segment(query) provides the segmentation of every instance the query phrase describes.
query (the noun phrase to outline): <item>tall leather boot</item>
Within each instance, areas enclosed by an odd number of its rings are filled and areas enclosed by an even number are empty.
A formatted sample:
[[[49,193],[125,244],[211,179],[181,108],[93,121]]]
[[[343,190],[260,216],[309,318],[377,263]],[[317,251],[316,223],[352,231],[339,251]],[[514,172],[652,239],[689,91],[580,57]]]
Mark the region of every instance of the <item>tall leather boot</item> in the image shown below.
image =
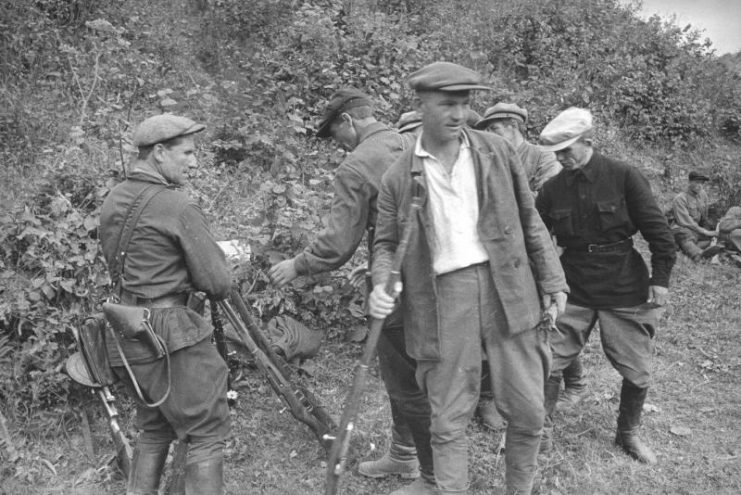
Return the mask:
[[[543,432],[541,437],[540,450],[541,455],[550,453],[553,447],[553,421],[552,417],[556,407],[559,398],[561,381],[562,377],[559,373],[558,375],[551,375],[545,382],[544,398],[545,418]]]
[[[650,464],[657,464],[657,459],[653,451],[638,437],[638,433],[643,405],[647,394],[647,388],[640,388],[624,378],[622,385],[621,397],[615,442],[623,451],[633,458],[643,463]]]
[[[579,356],[577,356],[568,367],[563,370],[563,375],[564,389],[559,398],[556,407],[559,409],[569,406],[574,406],[580,402],[586,391],[586,381],[584,377],[583,367]]]
[[[223,495],[223,458],[222,456],[204,460],[186,465],[185,472],[185,495]]]
[[[169,449],[169,444],[138,444],[134,451],[127,486],[126,495],[157,495],[161,477]]]

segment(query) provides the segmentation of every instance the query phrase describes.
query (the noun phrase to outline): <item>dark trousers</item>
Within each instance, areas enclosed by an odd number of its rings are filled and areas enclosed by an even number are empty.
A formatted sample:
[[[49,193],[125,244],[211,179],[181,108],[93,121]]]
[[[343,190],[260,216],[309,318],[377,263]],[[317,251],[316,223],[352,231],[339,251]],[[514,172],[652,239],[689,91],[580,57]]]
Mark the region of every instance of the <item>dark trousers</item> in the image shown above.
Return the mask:
[[[407,447],[416,447],[421,472],[429,479],[433,476],[432,450],[430,444],[430,407],[427,397],[420,389],[415,377],[417,364],[406,352],[403,327],[395,326],[390,328],[384,328],[378,342],[378,355],[381,374],[389,397],[393,422],[392,435],[392,449],[397,445]]]
[[[171,378],[171,391],[166,401],[157,408],[149,408],[137,400],[136,425],[140,432],[137,447],[154,449],[163,448],[176,438],[189,443],[187,464],[221,457],[224,444],[230,430],[230,419],[226,396],[228,368],[208,338],[192,346],[173,352],[170,356]],[[164,395],[168,384],[165,359],[161,359],[151,363],[131,365],[140,387],[148,401],[157,401]],[[132,396],[137,397],[124,367],[117,367],[113,369],[126,385]]]

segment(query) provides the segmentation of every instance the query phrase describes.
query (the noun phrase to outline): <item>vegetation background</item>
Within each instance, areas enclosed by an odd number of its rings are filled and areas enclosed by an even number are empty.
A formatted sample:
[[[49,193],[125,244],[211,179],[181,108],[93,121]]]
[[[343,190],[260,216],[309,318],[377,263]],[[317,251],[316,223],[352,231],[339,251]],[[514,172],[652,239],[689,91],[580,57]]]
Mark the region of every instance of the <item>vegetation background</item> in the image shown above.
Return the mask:
[[[113,463],[104,417],[88,391],[73,383],[63,372],[63,362],[74,350],[71,328],[96,309],[111,288],[96,237],[100,205],[108,190],[121,179],[132,156],[130,128],[148,115],[176,111],[208,124],[189,189],[205,210],[218,237],[249,242],[254,262],[235,271],[235,277],[256,314],[266,320],[277,314],[289,314],[327,335],[319,358],[304,366],[305,380],[338,416],[363,336],[359,296],[345,280],[350,268],[365,262],[361,252],[345,269],[277,291],[267,284],[266,266],[298,251],[322,228],[332,189],[332,172],[344,154],[312,135],[326,97],[344,84],[362,88],[374,97],[381,120],[394,123],[412,99],[404,78],[416,68],[438,59],[455,61],[480,71],[494,90],[473,100],[478,112],[502,99],[530,109],[532,138],[559,111],[574,104],[592,109],[598,122],[597,143],[607,153],[642,168],[663,205],[684,185],[687,171],[699,166],[711,169],[716,215],[741,202],[741,53],[719,57],[691,26],[679,27],[658,19],[639,20],[635,5],[625,7],[614,0],[249,0],[8,0],[0,6],[0,389],[0,493],[122,493],[125,485]],[[656,379],[644,422],[647,436],[660,455],[658,467],[634,464],[611,445],[620,382],[593,338],[585,355],[591,392],[579,410],[560,412],[554,453],[541,459],[540,493],[741,493],[739,413],[741,367],[739,269],[730,265],[693,265],[680,257],[672,282],[672,298],[656,348]],[[324,453],[305,428],[292,419],[248,362],[242,362],[238,401],[233,409],[234,437],[228,445],[228,493],[323,493]],[[496,493],[502,487],[502,458],[496,448],[501,434],[471,425],[472,494]],[[381,383],[372,380],[354,444],[356,456],[379,455],[386,449],[389,415]],[[345,482],[346,493],[385,493],[399,486],[400,480],[370,481],[350,473]],[[123,398],[124,417],[130,418],[131,404]]]

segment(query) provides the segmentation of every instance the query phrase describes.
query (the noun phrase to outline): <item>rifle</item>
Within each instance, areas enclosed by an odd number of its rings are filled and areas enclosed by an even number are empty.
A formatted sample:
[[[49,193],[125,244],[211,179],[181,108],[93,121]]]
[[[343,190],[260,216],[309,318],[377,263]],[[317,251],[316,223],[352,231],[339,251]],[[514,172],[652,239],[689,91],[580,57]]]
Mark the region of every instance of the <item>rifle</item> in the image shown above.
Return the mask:
[[[215,307],[220,308],[234,329],[241,343],[253,358],[260,371],[264,374],[271,387],[295,418],[304,423],[309,427],[325,449],[329,449],[329,443],[326,438],[328,433],[336,428],[336,423],[320,404],[314,395],[305,387],[293,384],[290,379],[292,373],[288,365],[270,346],[267,340],[252,318],[246,305],[235,288],[230,293],[228,300],[219,301]]]
[[[363,353],[355,368],[351,390],[346,399],[345,406],[336,436],[327,435],[326,439],[332,441],[327,467],[325,495],[336,495],[339,479],[345,469],[347,461],[347,457],[355,419],[358,413],[361,399],[364,391],[366,379],[370,363],[374,356],[377,344],[385,319],[371,317],[370,327]],[[390,273],[385,285],[385,290],[387,294],[397,297],[401,291],[401,268],[410,239],[415,235],[418,228],[416,219],[422,204],[421,198],[415,194],[412,198],[408,217],[410,220],[396,249]]]
[[[121,429],[118,420],[119,414],[115,404],[115,398],[109,387],[115,380],[108,367],[107,371],[102,367],[95,366],[90,363],[91,353],[95,351],[96,344],[91,342],[86,343],[77,328],[71,327],[79,351],[76,363],[74,354],[67,361],[68,372],[75,381],[91,388],[102,404],[108,418],[109,429],[116,448],[116,455],[119,466],[127,478],[131,468],[131,460],[133,456],[133,451],[128,439]],[[95,332],[86,331],[84,335],[95,335]],[[96,324],[105,325],[105,321],[101,320]],[[99,332],[105,331],[104,327],[100,328]],[[80,361],[84,367],[79,368]]]

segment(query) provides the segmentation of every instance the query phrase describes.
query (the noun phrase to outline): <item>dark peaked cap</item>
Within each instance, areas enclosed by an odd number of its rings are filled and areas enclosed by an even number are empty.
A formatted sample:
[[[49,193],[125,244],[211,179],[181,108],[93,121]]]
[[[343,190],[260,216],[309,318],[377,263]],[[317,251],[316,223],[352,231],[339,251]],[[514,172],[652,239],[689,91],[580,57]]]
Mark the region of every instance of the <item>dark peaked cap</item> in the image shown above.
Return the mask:
[[[324,138],[329,137],[331,124],[340,114],[352,108],[363,106],[372,106],[372,101],[368,95],[354,88],[341,88],[331,96],[319,124],[316,136],[320,138]]]
[[[416,91],[439,91],[452,92],[472,90],[490,90],[492,89],[481,84],[481,76],[476,72],[470,69],[454,63],[438,61],[421,68],[409,76],[408,81],[411,88]]]

